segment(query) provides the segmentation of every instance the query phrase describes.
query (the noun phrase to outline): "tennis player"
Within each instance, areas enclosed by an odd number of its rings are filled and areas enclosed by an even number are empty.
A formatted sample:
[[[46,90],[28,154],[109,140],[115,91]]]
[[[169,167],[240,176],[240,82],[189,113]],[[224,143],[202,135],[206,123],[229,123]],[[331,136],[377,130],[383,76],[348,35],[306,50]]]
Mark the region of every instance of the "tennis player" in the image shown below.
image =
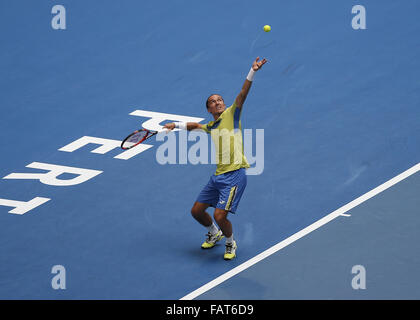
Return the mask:
[[[204,249],[209,249],[214,247],[216,243],[225,237],[226,243],[224,259],[231,260],[236,257],[237,244],[233,236],[232,224],[227,218],[229,212],[235,213],[247,183],[245,170],[249,165],[243,151],[242,131],[240,118],[243,105],[250,89],[255,74],[267,61],[266,59],[260,60],[258,56],[254,61],[240,92],[231,106],[227,108],[221,95],[213,94],[206,100],[207,111],[212,114],[214,121],[203,124],[193,122],[181,123],[168,123],[163,126],[170,131],[176,128],[187,130],[201,129],[210,134],[215,145],[217,169],[198,196],[191,210],[192,216],[202,225],[208,229],[206,241],[200,246]],[[214,215],[215,224],[210,216],[206,211],[210,206],[215,208]]]

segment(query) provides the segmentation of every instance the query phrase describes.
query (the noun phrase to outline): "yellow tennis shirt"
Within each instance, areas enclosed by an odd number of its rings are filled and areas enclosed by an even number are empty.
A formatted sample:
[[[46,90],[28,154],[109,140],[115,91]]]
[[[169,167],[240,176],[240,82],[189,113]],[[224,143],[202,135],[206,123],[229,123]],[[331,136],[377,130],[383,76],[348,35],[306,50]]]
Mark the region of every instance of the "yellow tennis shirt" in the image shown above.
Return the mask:
[[[216,152],[215,157],[217,167],[215,175],[218,175],[243,168],[249,168],[250,166],[244,154],[242,131],[240,118],[241,114],[241,109],[237,108],[235,101],[232,106],[228,107],[220,116],[216,121],[211,121],[201,127],[203,130],[211,134],[215,147]]]

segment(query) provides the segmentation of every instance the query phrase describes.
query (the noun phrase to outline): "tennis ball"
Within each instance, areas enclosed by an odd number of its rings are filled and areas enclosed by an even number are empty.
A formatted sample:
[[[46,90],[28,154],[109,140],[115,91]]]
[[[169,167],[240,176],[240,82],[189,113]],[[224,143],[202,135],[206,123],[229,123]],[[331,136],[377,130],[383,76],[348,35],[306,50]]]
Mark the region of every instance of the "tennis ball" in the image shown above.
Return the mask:
[[[267,32],[271,31],[271,26],[269,25],[265,25],[263,29],[264,29],[265,32]]]

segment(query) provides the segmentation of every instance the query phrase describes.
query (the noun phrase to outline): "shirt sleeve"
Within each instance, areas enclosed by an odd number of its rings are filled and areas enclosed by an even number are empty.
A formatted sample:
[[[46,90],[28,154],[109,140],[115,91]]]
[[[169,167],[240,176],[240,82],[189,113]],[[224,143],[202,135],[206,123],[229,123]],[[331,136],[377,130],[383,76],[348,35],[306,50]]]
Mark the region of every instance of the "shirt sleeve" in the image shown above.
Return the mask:
[[[208,128],[208,123],[203,125],[202,125],[201,129],[205,131],[206,133],[210,133],[210,130]]]
[[[226,112],[232,114],[232,116],[235,112],[237,108],[236,102],[234,102],[231,106],[227,108]]]
[[[242,109],[238,108],[237,109],[236,100],[227,110],[229,113],[230,118],[233,120],[234,129],[239,129],[240,127],[240,118],[242,111]]]

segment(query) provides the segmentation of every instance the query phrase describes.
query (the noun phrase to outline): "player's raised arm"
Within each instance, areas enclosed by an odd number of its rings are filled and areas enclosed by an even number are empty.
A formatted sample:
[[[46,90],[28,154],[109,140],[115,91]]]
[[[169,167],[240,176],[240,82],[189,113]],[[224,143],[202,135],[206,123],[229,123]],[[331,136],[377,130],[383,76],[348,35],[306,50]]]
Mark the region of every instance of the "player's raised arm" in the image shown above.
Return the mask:
[[[255,61],[254,61],[247,77],[240,92],[235,100],[236,104],[238,108],[242,108],[242,106],[247,96],[253,81],[254,73],[260,69],[262,68],[262,66],[268,61],[264,58],[263,60],[259,61],[259,57],[257,57]]]

